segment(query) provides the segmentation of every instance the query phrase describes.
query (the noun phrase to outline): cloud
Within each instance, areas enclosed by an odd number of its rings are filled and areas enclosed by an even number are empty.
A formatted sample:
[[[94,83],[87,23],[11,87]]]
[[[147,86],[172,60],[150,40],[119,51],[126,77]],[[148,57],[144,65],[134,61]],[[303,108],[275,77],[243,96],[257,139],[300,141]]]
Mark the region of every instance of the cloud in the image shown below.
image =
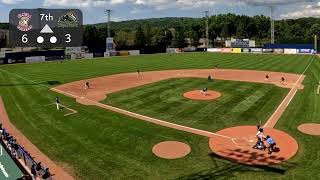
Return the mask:
[[[280,15],[280,18],[283,19],[294,19],[304,17],[320,17],[320,2],[319,2],[315,5],[305,5],[301,7],[297,8],[293,10],[291,10],[286,13]]]
[[[89,7],[91,4],[92,3],[91,0],[54,0],[56,1],[50,0],[44,0],[43,6],[46,7],[56,6],[67,7]]]
[[[233,5],[243,4],[267,6],[274,5],[287,5],[295,3],[312,2],[316,2],[316,0],[267,0],[269,1],[263,0],[134,0],[134,4],[139,5],[152,6],[156,8],[157,9],[162,9],[162,7],[178,7],[182,8],[203,7],[209,7],[216,4],[232,6]]]
[[[53,5],[59,6],[72,7],[97,7],[105,5],[123,5],[135,7],[146,6],[158,10],[178,8],[179,9],[204,8],[209,8],[217,4],[221,5],[225,5],[229,6],[242,4],[257,5],[265,6],[274,5],[288,5],[293,3],[310,2],[316,2],[316,0],[268,0],[266,3],[266,0],[44,0],[44,6],[49,7]],[[0,0],[3,1],[22,1],[20,0]]]
[[[46,7],[54,6],[69,7],[87,8],[94,7],[99,7],[109,5],[113,5],[124,4],[128,2],[126,1],[133,1],[131,0],[44,0],[43,6]]]
[[[0,0],[0,3],[7,4],[18,4],[24,1],[25,0]]]

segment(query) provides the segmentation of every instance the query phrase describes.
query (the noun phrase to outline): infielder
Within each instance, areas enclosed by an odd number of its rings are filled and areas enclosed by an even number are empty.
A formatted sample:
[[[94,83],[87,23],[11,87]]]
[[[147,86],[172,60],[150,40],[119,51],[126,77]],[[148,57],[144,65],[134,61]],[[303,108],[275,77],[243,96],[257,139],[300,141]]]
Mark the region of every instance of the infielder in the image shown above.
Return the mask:
[[[56,97],[56,107],[58,111],[60,108],[60,102],[58,97]]]
[[[85,84],[85,90],[90,89],[90,84],[91,83],[87,82]]]

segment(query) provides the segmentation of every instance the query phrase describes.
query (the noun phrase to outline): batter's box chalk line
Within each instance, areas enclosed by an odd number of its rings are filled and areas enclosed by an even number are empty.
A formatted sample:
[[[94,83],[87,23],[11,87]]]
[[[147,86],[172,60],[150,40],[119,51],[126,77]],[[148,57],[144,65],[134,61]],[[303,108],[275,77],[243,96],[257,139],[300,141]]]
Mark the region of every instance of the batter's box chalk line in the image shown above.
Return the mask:
[[[255,142],[257,138],[254,136],[250,136],[248,137],[243,137],[235,138],[231,138],[231,140],[235,145],[239,147],[252,146],[254,143],[255,145]]]

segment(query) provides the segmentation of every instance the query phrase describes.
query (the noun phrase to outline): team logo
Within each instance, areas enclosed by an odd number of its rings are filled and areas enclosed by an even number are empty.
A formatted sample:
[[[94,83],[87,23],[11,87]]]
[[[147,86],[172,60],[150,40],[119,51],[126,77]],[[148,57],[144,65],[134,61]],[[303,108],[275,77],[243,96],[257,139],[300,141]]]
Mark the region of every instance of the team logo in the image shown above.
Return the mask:
[[[32,25],[29,25],[29,22],[32,16],[33,15],[31,15],[28,13],[24,13],[26,12],[19,14],[18,15],[19,23],[17,27],[20,31],[30,31],[32,29]]]
[[[58,27],[63,27],[61,28],[68,27],[78,27],[78,18],[74,12],[72,11],[70,12],[69,12],[65,14],[60,17],[59,18],[58,23]]]

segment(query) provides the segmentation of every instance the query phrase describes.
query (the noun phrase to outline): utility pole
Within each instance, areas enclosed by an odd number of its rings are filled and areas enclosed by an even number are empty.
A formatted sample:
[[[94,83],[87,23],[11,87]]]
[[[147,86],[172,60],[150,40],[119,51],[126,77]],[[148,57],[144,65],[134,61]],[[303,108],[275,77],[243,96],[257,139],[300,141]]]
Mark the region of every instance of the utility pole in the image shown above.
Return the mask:
[[[206,41],[205,45],[208,50],[209,44],[209,11],[207,10],[205,11],[206,21]]]
[[[107,33],[109,39],[111,36],[110,30],[111,32],[110,28],[111,20],[111,11],[113,11],[109,9],[104,11],[106,12],[104,13],[107,13],[107,27],[108,35]]]
[[[273,17],[274,13],[274,7],[272,6],[270,6],[270,13],[271,27],[271,44],[274,44],[275,42],[275,32],[274,19],[274,15]]]

